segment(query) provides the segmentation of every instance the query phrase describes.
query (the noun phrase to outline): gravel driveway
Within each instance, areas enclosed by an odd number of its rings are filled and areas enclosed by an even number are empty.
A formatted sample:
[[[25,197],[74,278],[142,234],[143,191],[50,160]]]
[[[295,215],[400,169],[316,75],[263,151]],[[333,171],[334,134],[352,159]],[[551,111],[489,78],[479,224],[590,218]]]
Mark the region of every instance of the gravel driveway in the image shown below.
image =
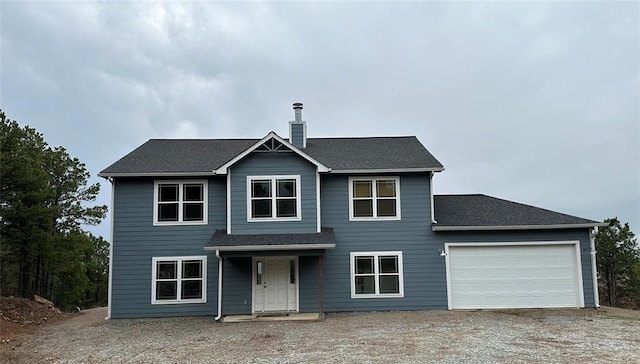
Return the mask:
[[[616,362],[623,363],[640,362],[640,312],[603,308],[598,311],[590,309],[572,310],[457,311],[392,312],[357,314],[330,314],[324,321],[217,323],[210,317],[157,319],[118,320],[104,321],[105,309],[88,310],[69,320],[42,329],[38,333],[8,347],[4,343],[2,359],[14,363],[26,362],[93,363],[111,362],[126,363],[184,363],[188,362],[279,363],[361,363],[488,362]]]

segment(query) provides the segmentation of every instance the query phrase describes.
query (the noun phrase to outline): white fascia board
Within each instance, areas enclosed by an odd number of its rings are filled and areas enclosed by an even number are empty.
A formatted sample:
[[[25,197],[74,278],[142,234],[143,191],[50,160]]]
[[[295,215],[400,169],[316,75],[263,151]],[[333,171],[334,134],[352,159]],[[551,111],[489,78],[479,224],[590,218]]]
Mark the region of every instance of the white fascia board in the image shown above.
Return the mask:
[[[327,249],[331,249],[335,248],[335,244],[288,244],[286,245],[253,245],[231,246],[208,246],[204,247],[204,250],[211,251],[256,251],[266,251],[289,250],[308,250]]]
[[[271,132],[263,138],[252,146],[247,149],[214,171],[216,175],[217,174],[223,175],[227,173],[228,168],[237,162],[245,157],[271,138],[274,138],[285,146],[293,151],[297,154],[313,164],[317,166],[319,172],[330,172],[331,169],[305,153],[284,139],[279,136],[274,132]]]
[[[440,168],[406,168],[384,169],[345,169],[339,170],[333,169],[329,172],[339,174],[370,174],[393,173],[416,172],[440,172],[444,171],[444,167]]]
[[[606,226],[606,224],[600,223],[588,223],[584,224],[566,224],[544,225],[525,225],[503,226],[432,226],[432,231],[481,231],[504,230],[532,230],[555,229],[591,228],[597,226]]]
[[[98,173],[98,176],[103,178],[116,177],[185,177],[206,176],[210,176],[215,175],[215,171],[205,171],[201,172],[160,172],[138,173]]]

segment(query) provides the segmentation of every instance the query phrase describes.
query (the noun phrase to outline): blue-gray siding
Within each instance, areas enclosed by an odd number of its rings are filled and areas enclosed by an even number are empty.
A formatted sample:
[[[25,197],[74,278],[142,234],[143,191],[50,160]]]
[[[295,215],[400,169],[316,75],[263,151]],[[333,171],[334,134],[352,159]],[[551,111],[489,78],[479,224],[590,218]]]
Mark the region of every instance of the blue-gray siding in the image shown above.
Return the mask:
[[[291,144],[299,148],[303,148],[304,144],[304,134],[305,124],[300,122],[301,123],[291,123],[290,126]]]
[[[238,234],[300,233],[312,233],[317,232],[316,175],[316,167],[293,152],[254,152],[231,167],[231,234]],[[247,176],[276,176],[278,175],[300,175],[301,191],[301,221],[277,222],[273,221],[263,222],[247,222]]]
[[[243,314],[250,314],[252,310],[252,257],[231,257],[229,258],[224,258],[223,265],[223,302],[222,306],[224,315]]]
[[[336,249],[327,250],[325,264],[325,311],[337,311],[399,310],[447,309],[447,294],[445,260],[438,251],[448,242],[472,242],[557,241],[580,240],[581,262],[586,307],[594,307],[588,229],[484,232],[433,232],[430,227],[429,180],[427,175],[401,175],[400,185],[401,199],[401,221],[349,222],[348,209],[348,176],[326,176],[322,181],[321,189],[322,193],[321,200],[323,225],[333,227],[336,238]],[[403,251],[404,298],[351,298],[350,265],[350,252]]]
[[[326,251],[324,278],[325,311],[408,310],[433,309],[447,309],[445,263],[437,252],[437,243],[433,241],[431,229],[429,175],[425,174],[400,175],[401,221],[349,221],[349,213],[348,176],[337,175],[324,177],[321,188],[321,201],[323,225],[333,227],[336,240],[336,249]],[[403,251],[404,298],[351,298],[350,267],[350,252]]]
[[[433,232],[431,228],[429,175],[425,174],[400,174],[401,221],[349,221],[348,175],[323,175],[321,185],[322,226],[333,227],[337,248],[323,251],[224,252],[223,311],[225,315],[250,313],[252,305],[252,256],[299,256],[299,307],[301,312],[318,312],[318,256],[324,254],[324,310],[328,312],[347,311],[447,309],[445,260],[438,252],[446,243],[467,242],[479,243],[527,241],[580,241],[585,302],[586,307],[594,306],[588,229],[481,232]],[[202,250],[215,229],[226,229],[226,177],[208,178],[208,225],[153,226],[153,179],[116,179],[114,207],[112,318],[200,315],[214,315],[217,311],[218,264],[215,255]],[[316,231],[316,167],[291,153],[254,153],[232,167],[233,232],[246,234],[294,232],[305,233]],[[197,304],[151,305],[151,257],[206,255],[208,259],[207,273],[207,302]],[[300,174],[302,186],[302,221],[250,223],[246,222],[246,175],[285,175]],[[350,252],[403,251],[404,298],[351,298]]]
[[[154,179],[133,179],[117,178],[113,187],[115,195],[113,208],[114,230],[112,239],[113,245],[112,305],[111,314],[113,318],[203,315],[210,315],[216,312],[217,281],[212,272],[217,272],[217,260],[213,254],[207,254],[203,249],[214,229],[225,227],[225,212],[226,198],[224,178],[212,178],[208,180],[208,225],[170,226],[153,226],[153,199]],[[195,256],[207,255],[207,303],[151,305],[152,269],[152,257]]]

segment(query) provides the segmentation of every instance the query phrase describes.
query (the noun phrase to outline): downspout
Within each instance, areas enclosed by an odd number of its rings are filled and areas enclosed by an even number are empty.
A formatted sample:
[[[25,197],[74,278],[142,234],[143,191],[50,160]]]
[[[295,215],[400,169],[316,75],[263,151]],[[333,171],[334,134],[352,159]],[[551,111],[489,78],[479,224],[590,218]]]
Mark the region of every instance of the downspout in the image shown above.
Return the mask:
[[[434,173],[432,170],[429,174],[430,181],[429,185],[430,195],[431,215],[431,222],[432,224],[436,224],[437,222],[435,218],[434,211],[434,203],[433,184],[433,179]]]
[[[595,245],[595,237],[598,232],[598,226],[592,228],[589,235],[590,241],[591,268],[592,272],[592,277],[594,297],[594,303],[596,308],[600,308],[598,287],[597,274],[596,254]]]
[[[220,251],[216,249],[216,256],[218,260],[218,301],[217,305],[218,311],[216,318],[215,316],[215,321],[219,321],[222,317],[222,299],[223,269],[223,265],[222,267],[223,262],[222,258],[220,255]]]

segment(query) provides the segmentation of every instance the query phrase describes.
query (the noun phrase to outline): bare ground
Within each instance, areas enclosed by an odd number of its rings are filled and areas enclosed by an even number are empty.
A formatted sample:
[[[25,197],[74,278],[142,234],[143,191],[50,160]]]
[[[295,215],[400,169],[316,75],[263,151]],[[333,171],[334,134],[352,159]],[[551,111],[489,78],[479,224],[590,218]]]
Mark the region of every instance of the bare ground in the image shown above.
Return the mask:
[[[640,312],[611,308],[571,310],[437,311],[330,314],[324,321],[302,322],[273,322],[217,323],[210,317],[121,320],[105,321],[106,308],[85,311],[73,318],[43,327],[35,333],[27,334],[1,346],[1,360],[14,363],[48,362],[65,363],[184,363],[188,362],[281,363],[335,363],[372,362],[376,363],[473,362],[479,363],[576,362],[582,361],[616,363],[640,362]]]

